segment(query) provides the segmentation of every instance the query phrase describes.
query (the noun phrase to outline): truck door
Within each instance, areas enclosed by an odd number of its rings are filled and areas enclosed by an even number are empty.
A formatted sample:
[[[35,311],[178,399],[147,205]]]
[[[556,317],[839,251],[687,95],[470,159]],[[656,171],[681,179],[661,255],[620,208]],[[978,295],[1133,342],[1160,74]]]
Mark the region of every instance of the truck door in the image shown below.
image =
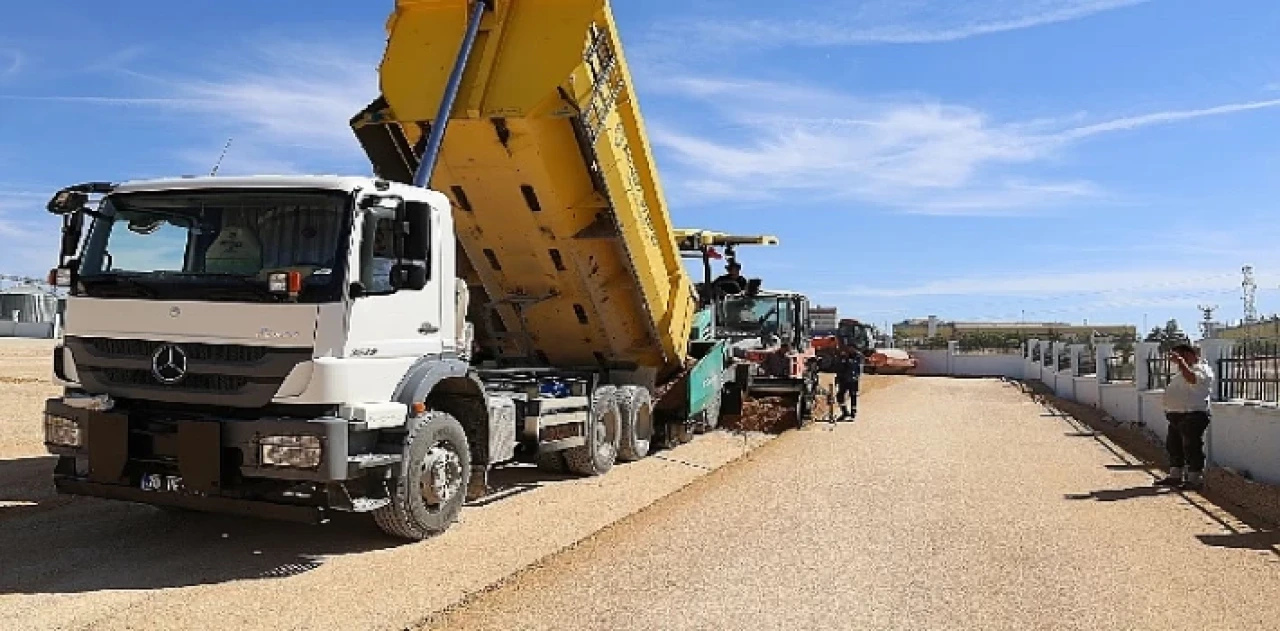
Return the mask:
[[[361,244],[358,264],[353,268],[359,270],[359,279],[364,288],[363,294],[354,298],[348,328],[348,347],[380,357],[418,357],[443,353],[444,335],[454,335],[446,327],[441,289],[442,269],[440,247],[432,247],[429,256],[429,274],[427,284],[422,290],[394,289],[390,282],[390,270],[396,259],[393,242],[393,219],[376,219],[367,214],[361,218],[362,228],[356,231],[358,238],[372,239],[372,246]],[[436,229],[438,213],[432,212],[432,228]]]

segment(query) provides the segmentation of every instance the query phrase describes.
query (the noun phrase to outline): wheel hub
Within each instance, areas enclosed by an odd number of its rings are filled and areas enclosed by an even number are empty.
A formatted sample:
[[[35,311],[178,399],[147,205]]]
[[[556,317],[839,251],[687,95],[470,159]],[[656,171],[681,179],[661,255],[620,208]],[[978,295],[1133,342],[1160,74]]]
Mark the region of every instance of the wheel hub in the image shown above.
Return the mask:
[[[457,453],[447,446],[438,444],[432,447],[423,461],[423,469],[420,484],[422,497],[428,505],[441,505],[446,503],[461,490],[463,474],[461,460]]]

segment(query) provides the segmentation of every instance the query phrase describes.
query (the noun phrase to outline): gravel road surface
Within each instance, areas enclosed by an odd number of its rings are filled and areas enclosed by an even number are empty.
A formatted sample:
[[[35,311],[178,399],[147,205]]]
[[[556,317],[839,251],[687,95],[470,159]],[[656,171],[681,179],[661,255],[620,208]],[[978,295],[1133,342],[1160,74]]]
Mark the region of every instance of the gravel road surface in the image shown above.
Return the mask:
[[[44,398],[57,392],[48,377],[50,342],[0,340],[0,551],[0,629],[362,629],[404,629],[642,509],[771,440],[763,435],[710,434],[637,463],[621,465],[602,478],[555,477],[519,465],[493,475],[499,492],[464,509],[460,522],[439,538],[410,545],[383,536],[366,518],[339,515],[333,524],[317,527],[199,514],[172,514],[147,506],[55,495],[50,482],[54,459],[43,454],[40,413]]]
[[[753,453],[750,459],[707,476],[673,496],[428,624],[441,629],[1073,629],[1178,630],[1275,629],[1280,618],[1280,568],[1276,533],[1254,532],[1198,495],[1154,491],[1151,475],[1133,466],[1105,440],[1089,435],[997,380],[915,379],[870,395],[857,422],[832,430],[822,425],[784,435]]]

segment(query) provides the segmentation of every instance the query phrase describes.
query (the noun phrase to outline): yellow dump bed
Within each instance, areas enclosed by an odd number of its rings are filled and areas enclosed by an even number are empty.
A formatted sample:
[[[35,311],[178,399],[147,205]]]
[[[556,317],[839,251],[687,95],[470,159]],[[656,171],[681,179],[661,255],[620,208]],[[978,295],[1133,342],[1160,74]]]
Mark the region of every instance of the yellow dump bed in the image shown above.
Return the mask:
[[[683,365],[695,302],[691,283],[684,269],[609,3],[605,0],[491,0],[468,63],[430,186],[453,199],[459,242],[490,313],[473,313],[488,351],[509,357],[537,357],[554,366],[589,366],[618,362],[656,369],[660,376]],[[382,96],[351,121],[379,176],[408,183],[418,163],[474,6],[470,0],[398,0],[387,25],[389,38],[380,73]]]

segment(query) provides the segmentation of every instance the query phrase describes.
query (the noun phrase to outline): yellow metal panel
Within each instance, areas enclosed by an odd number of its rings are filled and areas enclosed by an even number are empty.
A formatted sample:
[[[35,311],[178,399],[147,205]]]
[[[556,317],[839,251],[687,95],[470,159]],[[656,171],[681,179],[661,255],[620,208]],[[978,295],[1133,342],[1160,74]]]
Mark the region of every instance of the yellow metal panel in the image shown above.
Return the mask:
[[[609,6],[602,0],[499,0],[484,20],[444,142],[440,163],[430,186],[453,197],[459,241],[505,329],[493,350],[512,355],[544,355],[553,365],[591,365],[601,361],[633,362],[669,373],[683,364],[695,303],[693,288],[683,266]],[[393,118],[411,144],[421,140],[417,125],[434,117],[462,36],[469,4],[462,0],[399,0],[389,26],[390,38],[381,71],[382,87]]]
[[[582,61],[587,26],[603,11],[605,0],[494,0],[494,10],[488,13],[481,27],[480,40],[471,60],[454,116],[523,117],[554,92],[554,87],[563,82]],[[395,14],[389,22],[389,41],[381,68],[382,90],[400,120],[428,120],[434,117],[465,30],[470,2],[466,0],[397,0]]]

